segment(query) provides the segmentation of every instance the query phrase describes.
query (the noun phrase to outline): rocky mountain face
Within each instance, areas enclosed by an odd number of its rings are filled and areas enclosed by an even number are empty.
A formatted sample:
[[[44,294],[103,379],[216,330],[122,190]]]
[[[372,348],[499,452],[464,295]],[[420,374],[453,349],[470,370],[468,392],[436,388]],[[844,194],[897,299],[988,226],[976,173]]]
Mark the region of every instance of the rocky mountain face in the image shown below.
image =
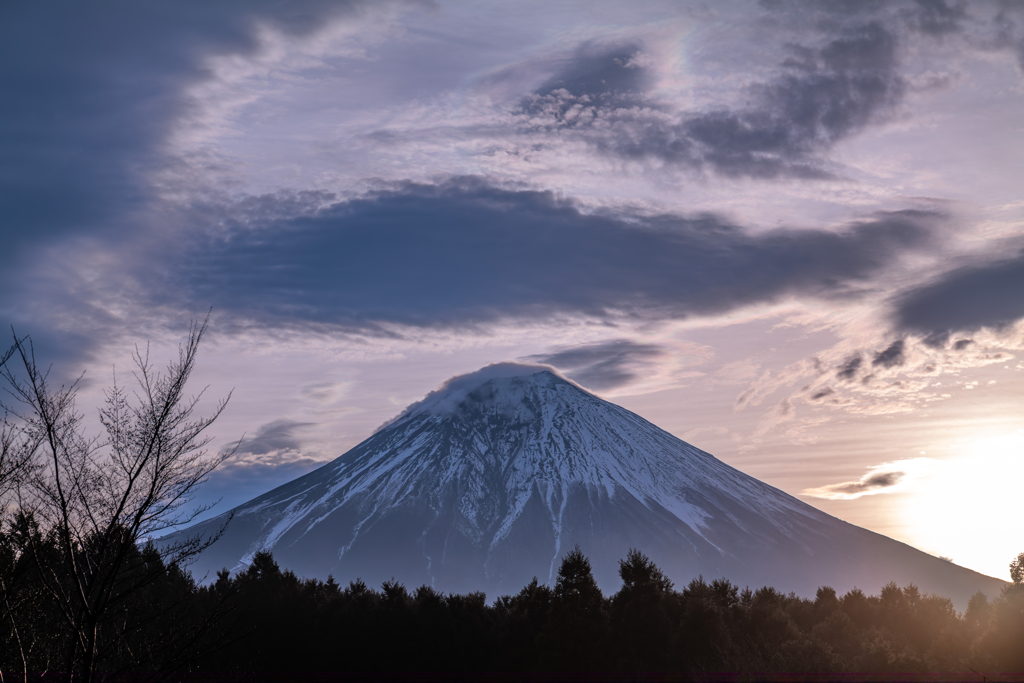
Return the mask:
[[[731,467],[630,412],[593,395],[543,367],[501,363],[451,381],[336,460],[236,508],[224,535],[199,558],[192,573],[212,577],[218,568],[243,569],[258,550],[271,550],[279,563],[302,576],[326,579],[329,573],[342,583],[359,577],[372,586],[394,577],[412,588],[425,583],[445,592],[486,591],[491,597],[516,592],[534,577],[553,585],[562,555],[577,544],[591,560],[599,586],[608,594],[619,589],[618,563],[632,547],[645,552],[679,585],[701,574],[707,579],[725,577],[742,586],[770,586],[812,597],[819,586],[828,584],[841,592],[857,586],[872,594],[890,580],[952,598],[961,610],[976,590],[995,597],[1004,583],[926,554],[891,539],[841,521]],[[225,514],[176,535],[212,534],[224,524]]]

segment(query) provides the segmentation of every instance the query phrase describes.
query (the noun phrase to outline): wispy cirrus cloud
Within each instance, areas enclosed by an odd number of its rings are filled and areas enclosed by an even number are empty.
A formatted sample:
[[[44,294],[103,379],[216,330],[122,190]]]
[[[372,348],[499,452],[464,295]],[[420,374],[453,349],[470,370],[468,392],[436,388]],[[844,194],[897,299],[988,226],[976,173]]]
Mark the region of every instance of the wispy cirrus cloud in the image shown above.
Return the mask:
[[[907,335],[894,340],[884,327],[874,331],[875,343],[851,350],[851,342],[847,340],[773,372],[766,372],[749,383],[736,399],[735,407],[740,410],[765,404],[772,406],[759,422],[755,435],[760,439],[776,429],[790,433],[793,424],[814,424],[828,419],[828,412],[837,411],[855,415],[882,415],[909,414],[935,403],[951,400],[961,391],[980,388],[979,382],[965,379],[959,373],[989,366],[1003,366],[1009,369],[1017,351],[1024,347],[1024,338],[1019,324],[1004,332],[982,331],[974,339],[949,337],[938,340],[933,336]]]
[[[550,365],[562,370],[566,376],[593,390],[612,389],[627,385],[636,380],[647,372],[652,374],[658,363],[670,355],[668,350],[660,344],[642,343],[627,339],[614,339],[566,348],[551,353],[526,356],[522,360]]]

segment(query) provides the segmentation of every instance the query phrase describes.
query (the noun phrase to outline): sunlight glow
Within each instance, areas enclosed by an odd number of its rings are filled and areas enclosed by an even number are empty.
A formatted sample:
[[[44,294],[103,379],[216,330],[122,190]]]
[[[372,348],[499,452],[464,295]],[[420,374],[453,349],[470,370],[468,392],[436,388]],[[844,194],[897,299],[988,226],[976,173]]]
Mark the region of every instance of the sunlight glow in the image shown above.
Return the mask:
[[[903,512],[904,519],[915,536],[911,543],[926,551],[950,557],[955,563],[998,578],[1007,579],[1009,562],[1024,550],[1024,518],[1019,514],[1020,486],[1024,478],[1024,429],[1011,434],[967,441],[954,458],[937,462],[931,475],[907,497]]]

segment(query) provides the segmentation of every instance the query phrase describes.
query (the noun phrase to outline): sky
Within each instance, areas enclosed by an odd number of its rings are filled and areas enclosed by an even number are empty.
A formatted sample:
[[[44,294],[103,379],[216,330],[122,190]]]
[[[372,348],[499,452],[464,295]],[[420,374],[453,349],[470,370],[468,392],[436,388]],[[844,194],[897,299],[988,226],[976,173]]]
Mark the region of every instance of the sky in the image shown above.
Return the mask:
[[[80,376],[79,407],[91,421],[114,371],[126,377],[137,344],[158,364],[171,357],[192,320],[211,319],[193,382],[208,410],[230,393],[228,408],[214,426],[213,451],[237,449],[196,496],[217,514],[337,457],[449,378],[502,360],[543,363],[739,469],[838,517],[990,575],[1007,578],[1007,565],[1024,547],[1024,522],[1017,505],[1024,466],[1024,2],[909,1],[613,2],[380,1],[68,2],[3,3],[0,18],[0,325],[32,338],[37,354],[63,382]]]

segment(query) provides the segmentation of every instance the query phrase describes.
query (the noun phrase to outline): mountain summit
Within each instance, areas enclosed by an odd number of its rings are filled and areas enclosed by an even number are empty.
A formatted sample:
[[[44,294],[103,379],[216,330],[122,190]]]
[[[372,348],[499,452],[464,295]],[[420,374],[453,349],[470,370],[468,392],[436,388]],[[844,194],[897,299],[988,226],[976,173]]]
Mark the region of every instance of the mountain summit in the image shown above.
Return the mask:
[[[841,521],[735,469],[626,410],[593,395],[546,367],[505,363],[452,379],[336,460],[236,508],[225,535],[202,555],[194,570],[200,575],[223,568],[242,569],[259,550],[271,550],[280,564],[302,576],[348,580],[360,577],[372,586],[393,577],[413,587],[425,583],[443,591],[484,591],[493,595],[516,592],[535,576],[552,585],[563,554],[578,544],[591,561],[598,584],[608,593],[619,588],[618,563],[631,547],[642,550],[679,584],[697,576],[725,577],[741,585],[767,585],[809,596],[822,584],[844,591],[856,585],[872,593],[891,580],[950,597],[962,607],[977,589],[994,596],[1004,583],[936,558],[891,539]],[[222,515],[178,534],[214,534],[227,518]]]

